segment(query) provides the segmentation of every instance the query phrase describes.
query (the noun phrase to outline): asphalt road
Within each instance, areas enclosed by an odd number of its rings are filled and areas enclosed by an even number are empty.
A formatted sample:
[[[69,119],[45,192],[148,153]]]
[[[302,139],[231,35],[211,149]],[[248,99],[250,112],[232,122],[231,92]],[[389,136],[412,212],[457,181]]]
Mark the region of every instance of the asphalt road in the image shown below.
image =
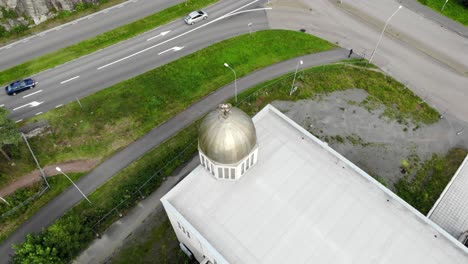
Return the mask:
[[[403,7],[391,20],[384,35],[372,62],[396,79],[400,81],[443,114],[449,113],[468,124],[468,74],[468,39],[409,9]],[[376,45],[384,23],[398,7],[399,2],[392,0],[347,0],[340,4],[333,0],[304,0],[299,4],[284,0],[272,0],[273,9],[268,12],[269,21],[271,28],[280,28],[296,30],[302,27],[312,34],[349,49],[353,48],[354,52],[365,55],[368,60]]]
[[[155,13],[184,1],[185,0],[130,0],[120,4],[81,18],[49,30],[41,32],[13,43],[0,47],[0,70],[3,70],[46,54],[82,41],[98,35],[118,27],[132,22]]]
[[[0,104],[12,111],[10,118],[16,121],[23,120],[45,112],[96,92],[107,87],[143,73],[201,49],[219,41],[249,32],[248,23],[252,23],[251,29],[254,31],[268,28],[265,11],[259,11],[244,13],[221,19],[219,18],[253,1],[250,0],[229,1],[225,0],[205,9],[209,15],[208,19],[192,26],[186,25],[184,21],[180,19],[131,39],[36,75],[32,76],[39,83],[35,88],[14,96],[9,96],[4,93],[0,93]],[[261,0],[242,9],[246,10],[261,7]],[[102,67],[125,58],[128,58],[104,68]],[[176,52],[170,48],[182,48]],[[160,33],[166,33],[163,37]]]
[[[234,96],[234,90],[231,83],[202,99],[168,121],[157,127],[141,138],[113,156],[105,161],[88,174],[82,178],[76,183],[81,190],[86,194],[90,194],[113,176],[149,151],[174,135],[178,132],[194,122],[213,109],[219,104]],[[42,208],[0,245],[0,263],[7,263],[9,258],[3,256],[9,256],[13,252],[10,245],[19,243],[23,241],[26,234],[39,232],[44,228],[50,225],[58,218],[75,205],[84,199],[77,190],[72,187],[62,193]],[[297,58],[270,66],[237,80],[238,91],[241,92],[255,85],[282,75],[289,72],[293,72],[299,59]],[[335,50],[304,56],[300,58],[304,63],[304,67],[309,67],[326,64],[342,60],[347,59],[348,51],[343,49],[335,49]]]

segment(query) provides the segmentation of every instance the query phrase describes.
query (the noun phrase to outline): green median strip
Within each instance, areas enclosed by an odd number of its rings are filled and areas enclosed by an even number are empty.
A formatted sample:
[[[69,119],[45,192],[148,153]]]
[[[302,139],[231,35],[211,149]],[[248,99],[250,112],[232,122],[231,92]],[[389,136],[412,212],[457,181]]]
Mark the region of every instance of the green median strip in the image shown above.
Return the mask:
[[[89,54],[117,43],[131,38],[181,17],[194,10],[199,9],[211,4],[215,3],[220,0],[192,0],[184,2],[142,19],[115,29],[79,43],[59,50],[0,72],[0,84],[6,84],[15,80],[23,78],[60,65],[83,56]]]
[[[456,21],[457,21],[466,26],[468,26],[468,0],[451,0],[446,2],[445,0],[418,0],[421,4],[426,5],[436,11]],[[444,7],[444,3],[446,3],[445,5]]]

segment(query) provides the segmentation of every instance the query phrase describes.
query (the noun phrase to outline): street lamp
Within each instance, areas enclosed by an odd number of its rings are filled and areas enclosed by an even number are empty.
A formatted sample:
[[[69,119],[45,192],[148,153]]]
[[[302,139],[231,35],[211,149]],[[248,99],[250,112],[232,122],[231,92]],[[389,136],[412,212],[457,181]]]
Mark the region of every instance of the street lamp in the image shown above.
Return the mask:
[[[62,171],[60,167],[56,167],[56,170],[64,175],[76,188],[89,203],[91,203],[91,202],[87,197],[78,187],[69,177],[69,176]]]
[[[4,202],[9,206],[11,205],[4,199],[5,198],[0,197],[0,200]]]
[[[235,70],[232,68],[226,63],[224,63],[224,66],[232,70],[234,74],[235,80],[234,82],[235,86],[235,101],[237,105],[237,80],[236,82],[237,76]]]
[[[294,94],[295,89],[294,91],[294,86],[297,73],[299,66],[299,65],[303,65],[303,61],[301,60],[297,63],[294,76],[291,89],[290,92],[290,96],[291,96],[293,92]]]
[[[446,0],[441,9],[441,11],[443,11],[448,1],[449,0]]]
[[[369,63],[371,63],[375,53],[379,45],[386,28],[388,24],[391,19],[402,7],[401,4],[396,11],[388,18],[381,33],[378,41],[376,46],[373,51],[370,58]]]

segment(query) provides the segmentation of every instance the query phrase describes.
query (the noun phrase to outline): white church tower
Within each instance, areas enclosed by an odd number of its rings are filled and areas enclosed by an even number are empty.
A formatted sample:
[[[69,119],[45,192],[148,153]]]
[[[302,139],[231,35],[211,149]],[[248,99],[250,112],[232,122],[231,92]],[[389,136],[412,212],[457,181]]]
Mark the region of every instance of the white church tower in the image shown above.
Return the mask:
[[[216,179],[234,181],[240,179],[250,168],[256,164],[258,157],[258,150],[256,130],[251,118],[245,113],[239,109],[231,106],[230,104],[221,104],[218,108],[207,115],[201,124],[200,128],[198,149],[201,163]]]

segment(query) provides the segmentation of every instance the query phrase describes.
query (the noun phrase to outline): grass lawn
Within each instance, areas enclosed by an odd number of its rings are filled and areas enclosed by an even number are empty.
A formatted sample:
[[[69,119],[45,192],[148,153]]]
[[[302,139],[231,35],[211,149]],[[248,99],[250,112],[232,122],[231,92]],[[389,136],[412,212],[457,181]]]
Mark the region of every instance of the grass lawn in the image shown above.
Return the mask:
[[[446,156],[433,155],[431,159],[423,163],[419,169],[413,177],[405,177],[395,184],[396,192],[399,196],[425,215],[428,213],[435,203],[461,164],[468,153],[465,149],[451,149]]]
[[[289,94],[291,88],[292,76],[284,76],[259,85],[251,89],[252,93],[246,92],[239,96],[239,100],[247,102],[243,107],[245,111],[251,114],[255,113],[265,106],[265,104],[275,100],[296,100],[307,99],[336,91],[352,88],[358,88],[363,89],[370,94],[361,105],[370,111],[385,106],[384,117],[403,123],[410,121],[417,123],[430,124],[439,121],[439,115],[437,111],[428,105],[410,90],[394,79],[385,75],[378,71],[374,70],[375,66],[371,65],[365,66],[365,61],[361,60],[351,60],[345,63],[340,63],[321,66],[309,69],[298,73],[296,81],[298,88],[296,92],[290,97]],[[253,93],[259,89],[262,91]]]
[[[142,33],[181,17],[194,10],[199,9],[213,3],[219,0],[192,0],[190,1],[181,3],[157,13],[123,26],[89,39],[51,53],[13,67],[0,72],[0,84],[6,84],[12,81],[26,77],[31,75],[62,64],[80,57],[94,52],[122,41],[126,40]]]
[[[3,219],[0,219],[0,243],[4,240],[17,228],[51,200],[71,185],[71,184],[66,178],[59,175],[60,176],[55,176],[48,179],[51,189],[47,190],[44,194],[28,204],[22,207],[15,213]],[[13,194],[5,198],[11,205],[10,207],[3,203],[0,204],[0,215],[4,214],[12,208],[20,204],[28,198],[44,188],[44,186],[41,182],[30,187],[19,190]],[[69,173],[68,176],[74,180],[77,180],[86,173]]]
[[[290,58],[334,48],[332,44],[318,38],[300,32],[281,30],[259,31],[251,35],[245,35],[224,41],[168,64],[82,99],[83,108],[74,103],[51,111],[29,121],[45,119],[51,126],[50,133],[30,139],[30,143],[42,165],[71,160],[93,158],[102,159],[133,142],[153,128],[164,122],[196,101],[222,86],[232,82],[232,72],[222,66],[224,62],[229,62],[236,70],[239,78],[255,70]],[[24,173],[19,166],[12,167],[4,161],[0,161],[0,186],[5,185]],[[14,161],[18,164],[22,163],[22,157],[30,159],[30,155],[17,155]],[[34,163],[29,162],[31,169]]]
[[[191,262],[185,254],[180,249],[178,240],[167,216],[164,212],[160,212],[160,219],[151,230],[150,234],[144,234],[145,238],[128,246],[121,251],[118,256],[114,257],[112,263],[121,264],[131,263],[135,260],[135,256],[139,256],[139,263],[155,263],[154,259],[157,258],[157,263],[165,264],[170,263],[186,264],[193,263],[199,263],[197,262]]]
[[[466,26],[468,25],[468,8],[465,7],[456,0],[449,0],[445,6],[444,10],[442,12],[441,10],[445,2],[445,0],[418,0],[420,3],[426,5],[436,11],[443,14],[448,17],[452,19],[461,23]]]

